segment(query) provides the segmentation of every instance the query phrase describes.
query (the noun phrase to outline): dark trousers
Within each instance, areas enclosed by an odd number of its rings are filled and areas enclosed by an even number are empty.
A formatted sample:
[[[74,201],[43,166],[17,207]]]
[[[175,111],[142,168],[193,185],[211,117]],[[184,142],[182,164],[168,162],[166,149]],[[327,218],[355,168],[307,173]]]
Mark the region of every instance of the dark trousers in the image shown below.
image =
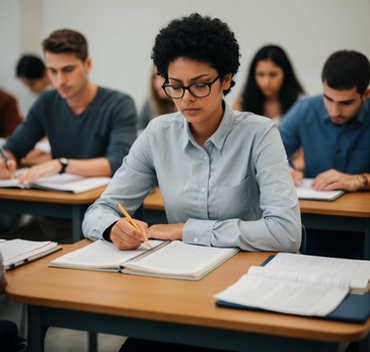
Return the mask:
[[[17,350],[18,346],[20,346],[23,342],[27,341],[23,338],[18,336],[18,329],[15,323],[5,320],[0,320],[0,352],[9,352]]]

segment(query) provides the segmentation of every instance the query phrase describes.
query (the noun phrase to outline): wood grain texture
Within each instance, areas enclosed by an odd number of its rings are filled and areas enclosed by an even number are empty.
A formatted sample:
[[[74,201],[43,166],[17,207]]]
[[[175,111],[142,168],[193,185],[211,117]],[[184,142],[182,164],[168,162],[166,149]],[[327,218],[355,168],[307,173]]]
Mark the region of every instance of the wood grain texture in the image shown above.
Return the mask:
[[[370,192],[355,192],[351,193],[346,193],[333,202],[305,200],[299,200],[300,209],[301,213],[316,214],[331,215],[357,217],[370,217]],[[146,209],[157,210],[164,210],[163,198],[158,187],[154,188],[154,192],[148,195],[144,202],[144,206]]]
[[[215,307],[214,295],[237,281],[248,269],[251,265],[260,265],[272,253],[262,253],[240,252],[200,281],[191,281],[145,277],[115,273],[53,268],[46,267],[51,260],[90,243],[87,239],[72,245],[65,245],[62,252],[56,253],[6,274],[9,283],[6,289],[6,295],[8,299],[29,304],[99,313],[167,322],[219,328],[289,337],[293,337],[332,342],[361,340],[370,332],[370,318],[365,324],[353,324],[271,313],[238,310]]]

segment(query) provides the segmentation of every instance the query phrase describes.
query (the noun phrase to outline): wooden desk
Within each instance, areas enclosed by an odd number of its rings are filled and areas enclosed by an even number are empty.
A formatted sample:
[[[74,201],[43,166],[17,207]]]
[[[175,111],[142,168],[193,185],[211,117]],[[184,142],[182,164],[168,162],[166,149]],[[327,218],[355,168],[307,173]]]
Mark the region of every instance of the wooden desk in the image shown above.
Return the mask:
[[[36,190],[8,189],[0,188],[0,213],[32,214],[60,218],[67,218],[72,220],[72,236],[73,242],[77,242],[83,238],[81,226],[84,214],[86,210],[94,201],[100,197],[101,193],[105,190],[106,186],[104,186],[93,190],[77,194]]]
[[[64,250],[6,274],[9,283],[5,290],[8,299],[28,304],[28,341],[29,351],[43,351],[43,334],[48,327],[52,326],[172,342],[238,351],[320,351],[343,351],[348,342],[362,340],[361,347],[367,346],[370,327],[370,318],[365,324],[355,324],[322,320],[271,313],[236,310],[216,307],[213,295],[229,286],[246,273],[250,265],[260,265],[271,253],[239,253],[200,281],[191,281],[135,276],[104,272],[51,268],[45,267],[32,273],[32,265],[45,265],[55,258],[89,243],[86,239],[72,245],[64,245]],[[31,271],[29,275],[22,273],[27,270]]]
[[[363,232],[365,236],[364,259],[370,260],[370,192],[355,192],[345,194],[333,202],[301,200],[299,202],[302,222],[306,229],[317,229],[351,231]],[[145,217],[148,217],[152,223],[166,221],[164,211],[164,206],[162,197],[159,189],[157,186],[154,192],[147,197],[144,202],[145,212]]]

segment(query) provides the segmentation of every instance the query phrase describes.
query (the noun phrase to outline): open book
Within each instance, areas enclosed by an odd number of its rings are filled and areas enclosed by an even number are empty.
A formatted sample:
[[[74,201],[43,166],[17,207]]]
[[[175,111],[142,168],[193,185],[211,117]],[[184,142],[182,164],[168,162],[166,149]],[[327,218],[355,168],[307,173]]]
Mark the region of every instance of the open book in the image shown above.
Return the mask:
[[[53,191],[57,191],[71,193],[80,193],[106,185],[110,182],[111,178],[109,177],[84,177],[66,173],[62,174],[57,174],[52,176],[46,177],[41,177],[35,180],[35,182],[29,185],[20,184],[17,178],[20,174],[26,172],[29,168],[22,168],[24,169],[19,169],[14,172],[15,179],[0,180],[0,187],[5,188],[37,189]]]
[[[232,248],[220,248],[199,246],[186,244],[181,241],[170,241],[148,240],[153,248],[149,249],[144,243],[138,249],[125,251],[118,250],[113,243],[99,240],[92,244],[63,256],[52,261],[48,266],[66,268],[117,271],[128,274],[197,280],[203,277],[222,263],[238,252],[240,249]]]
[[[296,186],[296,188],[297,194],[299,199],[312,200],[333,201],[335,200],[345,193],[343,190],[323,191],[317,191],[312,188],[312,183],[314,179],[310,178],[305,178],[301,180],[300,184]]]
[[[19,266],[23,265],[57,251],[63,249],[56,242],[46,241],[33,241],[18,239],[14,239],[12,240],[0,240],[0,252],[3,258],[3,263],[6,270],[13,269]]]
[[[225,290],[213,296],[220,300],[246,306],[255,307],[284,313],[311,316],[326,316],[337,308],[350,291],[362,294],[369,291],[370,269],[370,261],[352,260],[291,254],[279,253],[265,266],[256,267],[252,266],[246,275],[242,276],[239,281]]]

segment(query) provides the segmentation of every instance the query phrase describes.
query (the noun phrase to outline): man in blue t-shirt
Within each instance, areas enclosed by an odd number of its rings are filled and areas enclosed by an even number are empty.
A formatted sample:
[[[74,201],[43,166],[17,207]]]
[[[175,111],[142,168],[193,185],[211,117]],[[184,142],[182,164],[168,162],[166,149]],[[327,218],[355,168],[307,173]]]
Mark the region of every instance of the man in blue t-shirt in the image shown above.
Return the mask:
[[[137,117],[135,105],[132,98],[123,93],[100,87],[91,82],[88,75],[92,67],[92,60],[88,55],[87,42],[83,35],[71,30],[63,29],[52,32],[43,42],[43,47],[47,72],[52,85],[55,89],[43,92],[31,108],[25,120],[15,131],[5,144],[4,149],[7,162],[0,158],[0,179],[6,179],[11,177],[19,162],[34,146],[42,137],[47,136],[51,146],[52,160],[31,167],[29,171],[20,177],[20,183],[32,184],[38,177],[52,175],[65,172],[86,177],[97,176],[112,176],[121,164],[124,157],[128,152],[136,137],[136,129]],[[34,230],[37,239],[43,239],[37,237],[41,230]],[[43,217],[42,228],[48,227]],[[33,239],[33,235],[28,234],[26,238]],[[19,234],[10,235],[12,239]]]
[[[322,71],[323,95],[305,98],[297,102],[286,114],[279,128],[288,157],[297,151],[299,147],[303,146],[305,167],[304,172],[289,168],[295,184],[298,184],[302,177],[314,178],[313,188],[317,190],[324,191],[339,189],[350,191],[369,191],[370,185],[370,92],[368,88],[370,77],[370,68],[369,61],[363,54],[353,51],[338,51],[331,55],[326,62]],[[342,251],[336,252],[331,250],[335,245],[330,240],[328,245],[321,251],[312,250],[311,254],[320,254],[346,256]],[[342,237],[347,241],[359,242],[353,236],[346,233]],[[340,234],[335,234],[339,246],[346,250],[344,242],[339,240]],[[307,247],[308,251],[313,237],[309,230]],[[362,256],[361,246],[359,244],[357,254],[349,254],[348,256]],[[324,235],[320,233],[317,241],[322,243]]]

